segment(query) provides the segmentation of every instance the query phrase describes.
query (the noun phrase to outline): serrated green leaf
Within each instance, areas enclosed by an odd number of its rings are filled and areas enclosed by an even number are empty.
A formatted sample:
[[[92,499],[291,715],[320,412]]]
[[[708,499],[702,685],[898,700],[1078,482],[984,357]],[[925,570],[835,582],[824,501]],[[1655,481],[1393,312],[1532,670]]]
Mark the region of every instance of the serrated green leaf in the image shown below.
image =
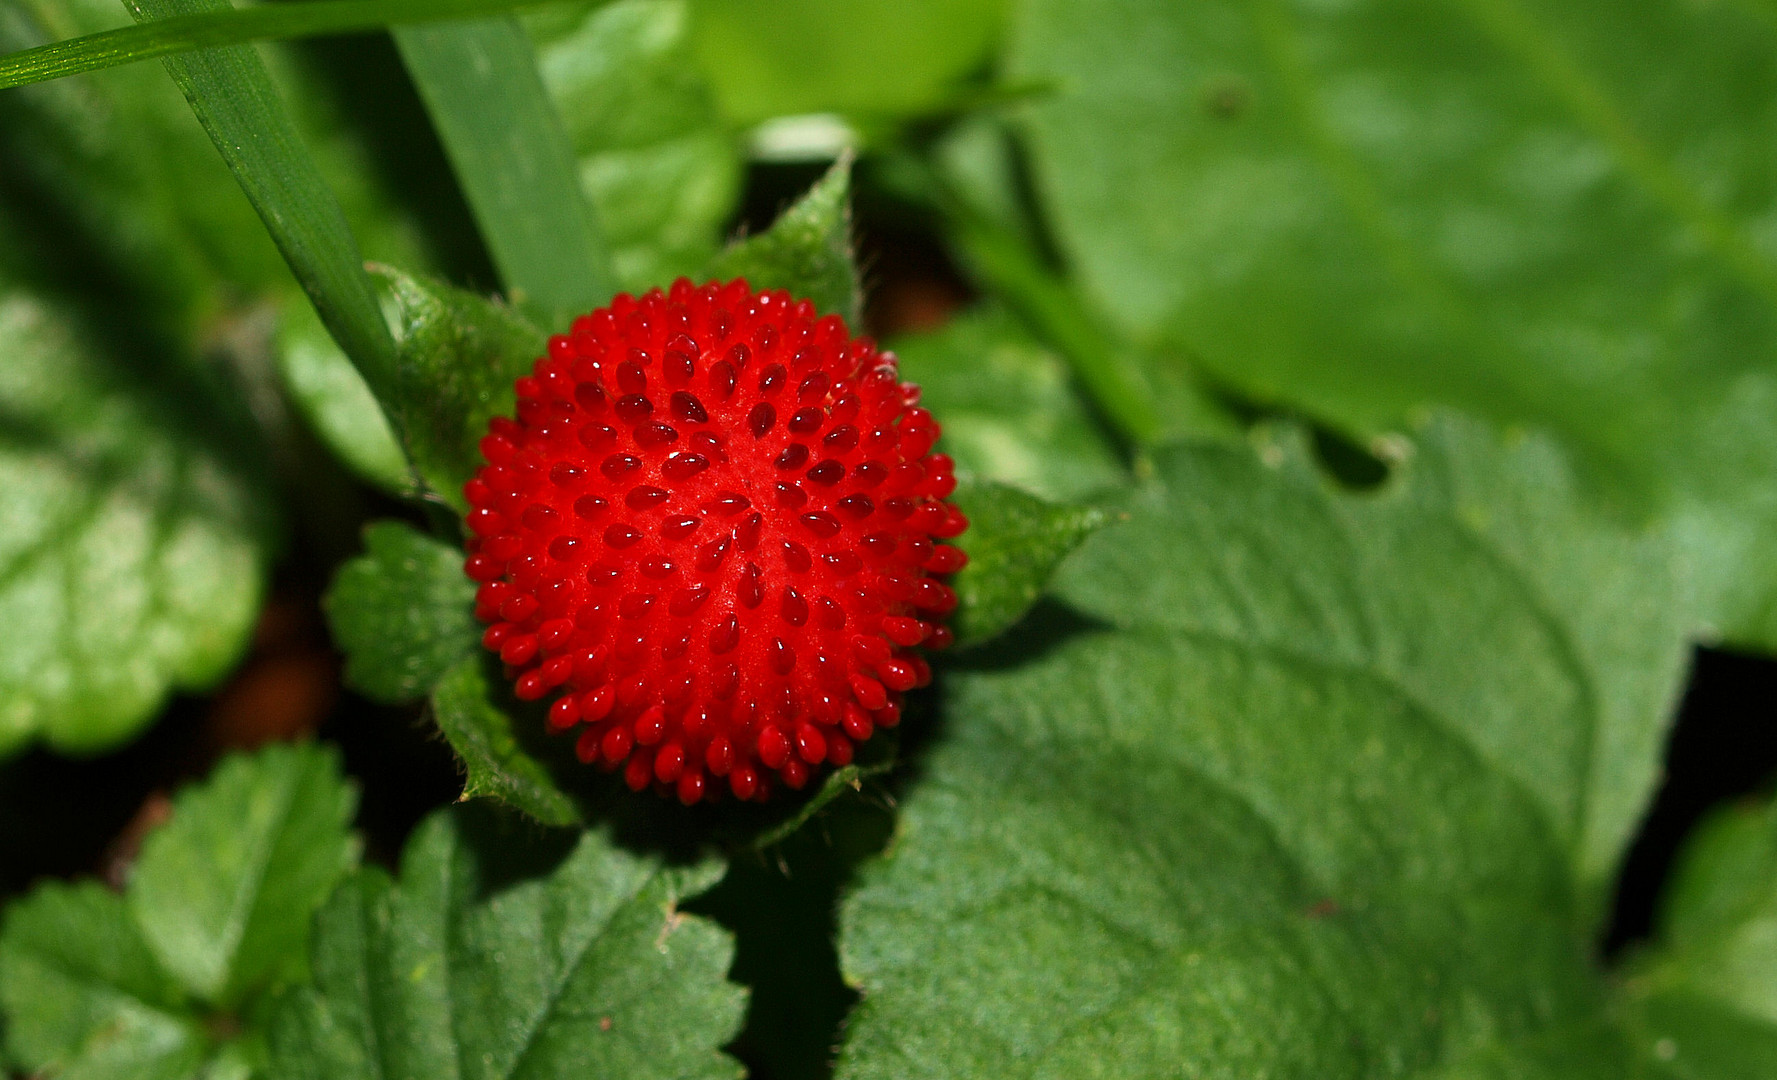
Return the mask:
[[[972,645],[991,639],[1013,625],[1037,602],[1060,563],[1108,519],[1099,508],[1052,503],[1009,486],[988,482],[964,482],[951,499],[969,517],[970,528],[953,542],[968,553],[970,561],[951,581],[960,601],[951,621],[959,645]]]
[[[794,298],[811,300],[821,314],[839,314],[855,329],[862,311],[861,287],[852,254],[849,203],[851,161],[849,155],[842,159],[798,201],[782,214],[768,231],[735,243],[713,260],[705,275],[725,280],[743,276],[755,290],[786,288]]]
[[[8,906],[0,932],[0,997],[7,1057],[20,1068],[71,1079],[243,1080],[257,1064],[268,990],[306,974],[310,919],[357,855],[346,829],[356,801],[333,752],[310,746],[281,746],[224,759],[211,778],[176,795],[171,821],[149,832],[123,896],[91,881],[71,885],[49,882]]]
[[[67,314],[34,294],[0,285],[0,519],[8,524],[0,545],[0,617],[8,629],[0,646],[0,752],[40,738],[61,750],[90,752],[116,745],[148,723],[172,687],[204,688],[228,670],[244,645],[263,590],[267,516],[258,476],[218,440],[213,417],[204,415],[206,394],[173,378],[157,389],[128,376],[124,365],[75,328]]]
[[[940,449],[954,457],[960,473],[1016,486],[1057,501],[1081,497],[1128,479],[1113,448],[1072,389],[1067,369],[1061,360],[1035,342],[1009,314],[994,307],[967,312],[936,332],[892,341],[903,379],[921,386],[921,402],[942,424]]]
[[[1629,657],[1651,655],[1674,678],[1684,651],[1672,610],[1645,606],[1636,591],[1674,572],[1665,537],[1638,537],[1560,507],[1572,478],[1529,470],[1549,451],[1503,448],[1448,420],[1423,432],[1417,461],[1378,496],[1332,492],[1292,439],[1261,441],[1258,453],[1203,444],[1157,454],[1155,483],[1126,505],[1130,519],[1097,532],[1065,566],[1041,628],[1044,648],[957,658],[946,671],[945,733],[903,802],[900,837],[843,909],[842,957],[864,999],[849,1023],[839,1076],[1156,1075],[1619,1077],[1635,1074],[1628,1038],[1609,1027],[1604,983],[1590,968],[1589,835],[1618,810],[1598,794],[1624,778],[1599,774],[1593,748],[1622,740],[1618,728],[1661,722],[1669,685],[1636,696],[1638,711],[1602,706],[1596,688],[1624,677]],[[1557,608],[1531,553],[1499,539],[1438,476],[1522,480],[1517,497],[1552,534],[1530,546],[1545,555],[1575,540],[1617,566],[1567,587],[1597,591],[1583,613]],[[1608,620],[1639,647],[1593,653],[1580,621]]]
[[[685,0],[622,0],[616,3],[534,14],[526,23],[538,44],[538,64],[578,160],[580,182],[604,231],[618,285],[635,293],[699,271],[718,250],[722,230],[733,215],[740,194],[742,166],[736,144],[717,114],[711,92],[689,46],[689,18]]]
[[[6,1051],[12,1064],[24,1070],[92,1080],[184,1080],[197,1074],[208,1053],[207,1041],[177,982],[161,968],[147,947],[122,898],[95,881],[76,884],[48,883],[8,907],[0,931],[0,1008],[4,1008]]]
[[[171,821],[146,838],[127,893],[131,913],[160,964],[200,1001],[224,1007],[237,1006],[249,992],[298,976],[303,970],[310,917],[357,858],[358,846],[348,830],[358,802],[354,788],[342,778],[337,752],[309,744],[269,746],[253,755],[226,758],[204,784],[186,789],[175,798]]]
[[[514,384],[544,352],[546,336],[516,312],[478,296],[442,284],[413,277],[393,268],[381,267],[377,270],[390,287],[401,318],[397,389],[391,407],[400,418],[409,456],[429,491],[461,513],[468,509],[460,489],[482,463],[478,447],[492,416],[514,414]]]
[[[544,824],[558,826],[576,824],[582,817],[578,804],[561,789],[547,767],[520,737],[521,731],[542,732],[543,722],[536,710],[529,710],[532,724],[522,728],[513,715],[520,707],[502,682],[490,678],[484,658],[474,657],[463,661],[445,675],[432,694],[432,710],[437,723],[466,769],[464,798],[491,797],[512,806]]]
[[[426,698],[450,669],[477,652],[480,628],[472,613],[476,585],[463,574],[463,550],[425,535],[404,523],[387,521],[370,524],[365,531],[366,553],[342,565],[322,603],[334,638],[346,655],[345,681],[375,700],[396,703]]]
[[[1038,1],[1020,6],[1007,65],[1013,78],[1046,81],[1058,91],[1027,111],[1031,160],[1047,218],[1091,299],[1141,339],[1179,339],[1222,381],[1257,400],[1285,402],[1367,436],[1396,426],[1421,403],[1453,404],[1505,424],[1529,423],[1558,432],[1610,496],[1676,513],[1702,595],[1701,622],[1736,642],[1777,643],[1777,564],[1766,541],[1777,521],[1769,477],[1777,468],[1777,253],[1764,237],[1777,168],[1766,153],[1777,119],[1763,90],[1777,77],[1777,22],[1751,6],[1526,2],[1427,6],[1398,1],[1291,8],[1246,0],[1181,5],[1168,0]]]
[[[1635,958],[1625,983],[1626,1003],[1639,1044],[1650,1060],[1686,1080],[1754,1080],[1777,1071],[1777,803],[1768,800],[1723,808],[1704,821],[1681,854],[1663,899],[1657,944]]]
[[[326,327],[369,384],[384,397],[392,395],[396,352],[344,213],[305,146],[264,65],[251,46],[232,46],[166,58],[164,63],[254,208]],[[125,0],[136,20],[233,10],[228,0]]]
[[[572,150],[538,72],[535,52],[522,27],[511,16],[430,26],[398,28],[393,37],[421,95],[513,303],[551,330],[564,331],[570,319],[605,303],[615,291],[604,237],[580,189]]]
[[[535,1077],[732,1078],[742,1071],[719,1051],[738,1028],[745,992],[723,979],[733,951],[727,934],[712,923],[677,911],[678,902],[709,887],[722,873],[713,861],[679,869],[627,853],[598,831],[540,838],[533,827],[468,807],[436,813],[420,826],[406,848],[399,884],[372,868],[345,883],[318,919],[314,952],[315,987],[287,998],[273,1024],[270,1074],[275,1080],[461,1076],[482,1078]]]
[[[964,78],[985,61],[999,31],[1004,0],[856,0],[839,6],[815,0],[692,0],[698,56],[710,74],[727,114],[746,124],[778,116],[836,112],[875,122],[908,116],[946,104]]]

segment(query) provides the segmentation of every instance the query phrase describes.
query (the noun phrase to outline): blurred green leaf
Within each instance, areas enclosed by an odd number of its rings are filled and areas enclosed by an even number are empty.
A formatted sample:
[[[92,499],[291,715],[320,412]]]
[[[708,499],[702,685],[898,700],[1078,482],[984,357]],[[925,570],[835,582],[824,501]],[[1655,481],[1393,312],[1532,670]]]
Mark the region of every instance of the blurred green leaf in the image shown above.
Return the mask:
[[[1765,800],[1720,809],[1697,828],[1675,866],[1662,906],[1658,944],[1633,960],[1624,988],[1633,1026],[1643,1051],[1673,1075],[1692,1080],[1754,1080],[1777,1072],[1777,803]]]
[[[299,6],[269,6],[171,14],[133,28],[96,31],[74,40],[54,42],[0,57],[0,88],[8,88],[192,50],[262,41],[378,30],[386,27],[504,12],[545,3],[550,0],[312,0]]]
[[[707,889],[723,872],[714,861],[672,868],[621,850],[599,831],[539,839],[534,826],[461,807],[436,813],[421,824],[406,848],[399,884],[379,869],[367,869],[341,887],[317,921],[314,955],[315,986],[284,1001],[272,1033],[270,1075],[278,1080],[448,1076],[517,1077],[734,1078],[742,1071],[719,1051],[738,1029],[745,993],[723,979],[733,952],[728,935],[711,922],[678,911],[680,900]]]
[[[960,602],[951,620],[959,646],[976,644],[998,635],[1016,623],[1040,597],[1061,561],[1107,521],[1105,513],[1097,508],[1057,504],[1001,484],[978,481],[961,484],[951,500],[969,517],[970,528],[954,542],[969,554],[970,562],[951,580]]]
[[[544,726],[540,710],[525,709],[526,726],[513,714],[522,709],[502,682],[489,678],[486,658],[475,656],[462,661],[446,675],[431,694],[433,716],[466,770],[464,798],[494,798],[547,825],[564,826],[580,822],[582,814],[575,801],[561,789],[545,764],[521,739],[521,734],[540,736]]]
[[[408,70],[425,103],[513,303],[556,332],[565,330],[570,319],[606,303],[615,292],[605,240],[579,186],[573,152],[538,72],[535,51],[519,22],[508,17],[436,26],[399,28],[394,36]]]
[[[192,1015],[181,988],[149,951],[122,897],[92,880],[73,884],[49,882],[8,906],[0,932],[0,1008],[4,1008],[6,1055],[17,1069],[102,1080],[140,1076],[144,1080],[185,1080],[198,1075],[211,1049],[198,1017]]]
[[[0,648],[0,752],[40,737],[63,751],[91,752],[115,746],[137,732],[157,711],[171,688],[205,688],[228,671],[244,646],[262,595],[268,528],[263,481],[220,436],[213,405],[205,391],[163,374],[161,387],[146,386],[125,363],[38,294],[0,286],[0,493],[0,618],[8,629]]]
[[[7,200],[19,233],[14,243],[36,266],[101,296],[108,310],[170,340],[188,340],[210,331],[209,324],[229,302],[218,282],[234,290],[290,281],[288,272],[252,208],[177,89],[158,66],[140,66],[0,94],[0,168],[8,179]],[[52,35],[85,32],[129,22],[124,6],[104,0],[70,0],[52,5],[10,1],[0,6],[0,48],[23,46]]]
[[[305,299],[285,304],[274,348],[279,374],[288,394],[318,437],[356,474],[393,495],[413,494],[415,481],[404,452],[383,409],[363,379],[333,341]]]
[[[387,396],[394,374],[394,343],[384,322],[355,241],[339,205],[305,147],[265,67],[251,46],[234,46],[167,58],[164,62],[249,199],[328,329],[372,387]],[[125,0],[138,22],[155,17],[231,9],[228,0]]]
[[[243,1045],[257,1039],[268,991],[305,974],[311,917],[355,859],[357,849],[347,830],[357,801],[333,752],[305,745],[273,747],[224,759],[210,779],[175,796],[172,820],[149,833],[123,896],[95,882],[47,883],[8,906],[0,933],[0,1008],[4,1009],[6,1050],[13,1064],[48,1076],[185,1080],[243,1077],[256,1053]]]
[[[409,457],[428,490],[460,513],[468,509],[461,488],[482,463],[478,446],[491,417],[515,413],[515,379],[529,373],[546,346],[546,336],[517,313],[497,303],[446,285],[417,278],[390,267],[377,267],[377,273],[388,283],[399,312],[401,324],[398,364],[398,387],[388,404],[401,421]]]
[[[923,403],[942,423],[941,449],[956,460],[959,473],[1013,485],[1054,500],[1075,499],[1126,480],[1116,452],[1073,390],[1065,363],[1035,342],[1010,315],[998,308],[980,308],[961,315],[936,332],[893,340],[903,379],[921,386]]]
[[[526,22],[538,44],[539,67],[579,163],[580,182],[605,233],[618,285],[636,293],[698,271],[715,253],[740,196],[742,168],[735,142],[717,113],[713,97],[689,44],[689,19],[685,0],[623,0],[617,3],[557,8],[532,15]]]
[[[477,652],[480,629],[472,613],[476,586],[463,574],[463,549],[432,538],[399,521],[374,522],[365,529],[366,553],[342,565],[322,603],[334,638],[346,656],[345,681],[374,700],[395,704],[427,697],[451,668]]]
[[[1548,445],[1500,446],[1471,425],[1442,420],[1424,430],[1406,474],[1374,496],[1332,491],[1293,434],[1261,431],[1256,451],[1200,443],[1156,453],[1154,482],[1126,501],[1127,520],[1098,531],[1064,567],[1037,635],[1042,649],[983,649],[948,664],[943,739],[925,757],[923,778],[903,795],[899,836],[843,907],[842,963],[864,996],[849,1022],[838,1076],[1161,1075],[1615,1077],[1635,1075],[1630,1040],[1610,1027],[1603,982],[1587,964],[1597,929],[1588,836],[1615,830],[1614,789],[1652,774],[1659,740],[1641,740],[1646,761],[1609,761],[1597,748],[1635,741],[1618,729],[1662,725],[1685,650],[1672,609],[1643,602],[1642,589],[1673,589],[1670,546],[1561,508],[1573,483]],[[1560,608],[1547,585],[1570,567],[1535,569],[1540,543],[1501,542],[1494,522],[1472,520],[1476,477],[1509,487],[1567,540],[1591,548],[1604,571],[1561,587],[1596,592],[1584,611]],[[1626,665],[1650,655],[1667,675],[1623,711],[1598,690],[1642,677]],[[1595,654],[1596,622],[1617,623],[1606,637],[1638,646]]]
[[[697,52],[729,117],[744,124],[779,116],[835,111],[871,120],[903,117],[940,107],[951,98],[964,78],[985,65],[1002,22],[1003,0],[857,0],[841,5],[807,0],[691,0]]]
[[[1672,509],[1692,560],[1707,628],[1740,642],[1777,645],[1777,567],[1767,539],[1777,525],[1777,385],[1777,252],[1767,236],[1777,165],[1767,152],[1777,128],[1768,88],[1777,78],[1777,24],[1755,6],[1530,2],[1439,9],[1403,2],[1285,8],[1241,0],[1180,4],[1164,0],[1033,0],[1018,9],[1008,75],[1057,87],[1026,116],[1035,187],[1088,296],[1140,340],[1179,339],[1220,379],[1257,400],[1289,403],[1367,436],[1397,425],[1423,402],[1454,404],[1502,423],[1530,423],[1558,432],[1613,498]]]
[[[786,289],[797,299],[810,299],[821,314],[838,314],[856,329],[862,312],[861,285],[853,259],[849,202],[851,161],[846,155],[796,203],[782,214],[768,231],[733,244],[714,259],[704,276],[722,279],[745,278],[755,290]]]

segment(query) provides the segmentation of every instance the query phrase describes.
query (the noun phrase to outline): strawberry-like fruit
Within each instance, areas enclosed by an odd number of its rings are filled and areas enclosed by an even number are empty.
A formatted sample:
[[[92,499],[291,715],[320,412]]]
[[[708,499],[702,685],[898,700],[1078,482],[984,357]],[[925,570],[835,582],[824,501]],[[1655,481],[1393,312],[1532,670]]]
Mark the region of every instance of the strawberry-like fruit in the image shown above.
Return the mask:
[[[894,356],[782,291],[754,292],[744,280],[695,286],[682,278],[665,293],[623,294],[548,341],[548,354],[517,385],[517,417],[493,419],[480,446],[487,463],[467,485],[468,575],[480,584],[475,609],[523,700],[555,695],[547,721],[556,732],[578,728],[578,758],[622,773],[634,790],[656,784],[690,805],[726,786],[741,800],[766,798],[772,773],[798,789],[823,762],[843,767],[875,729],[897,724],[904,692],[929,682],[930,669],[915,647],[943,648],[952,635],[939,621],[957,602],[940,578],[965,564],[961,550],[941,543],[967,528],[965,516],[945,501],[956,485],[950,458],[930,452],[940,430],[913,386],[899,382]]]

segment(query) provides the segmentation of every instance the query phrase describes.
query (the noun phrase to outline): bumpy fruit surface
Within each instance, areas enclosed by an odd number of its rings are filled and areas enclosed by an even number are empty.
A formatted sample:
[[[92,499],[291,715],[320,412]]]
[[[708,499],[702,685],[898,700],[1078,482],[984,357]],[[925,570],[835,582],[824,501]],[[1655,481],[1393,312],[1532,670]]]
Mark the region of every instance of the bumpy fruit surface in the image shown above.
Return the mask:
[[[963,552],[942,542],[967,528],[965,517],[945,500],[956,487],[951,460],[931,450],[940,430],[913,386],[899,382],[894,357],[782,291],[754,293],[743,280],[697,287],[682,278],[667,292],[620,296],[548,342],[548,353],[517,386],[517,417],[495,419],[480,446],[487,463],[467,485],[469,576],[480,583],[475,609],[523,700],[553,696],[548,723],[556,732],[576,729],[579,759],[617,770],[637,790],[654,784],[691,804],[728,788],[740,799],[765,799],[773,775],[799,789],[824,762],[843,767],[874,730],[897,724],[904,692],[929,682],[930,669],[915,647],[942,648],[952,637],[939,620],[955,606],[955,593],[937,578],[963,566]]]

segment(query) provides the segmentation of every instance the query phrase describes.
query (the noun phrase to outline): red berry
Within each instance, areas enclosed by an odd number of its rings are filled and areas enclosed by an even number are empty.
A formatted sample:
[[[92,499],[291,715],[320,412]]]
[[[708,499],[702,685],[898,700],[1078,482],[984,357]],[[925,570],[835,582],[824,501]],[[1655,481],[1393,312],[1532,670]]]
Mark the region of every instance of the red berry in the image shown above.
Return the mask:
[[[771,771],[792,790],[806,785],[812,766],[849,763],[856,744],[899,721],[903,692],[930,682],[930,668],[914,649],[950,643],[942,619],[956,604],[955,592],[934,577],[962,567],[963,553],[941,542],[966,529],[966,518],[944,500],[956,487],[952,460],[931,450],[940,429],[912,386],[898,381],[895,358],[782,290],[756,293],[742,280],[698,286],[680,278],[669,291],[619,297],[554,338],[530,376],[517,380],[517,418],[495,418],[480,446],[487,463],[464,488],[469,504],[466,574],[480,583],[475,614],[489,625],[483,645],[500,654],[521,700],[550,697],[549,730],[577,731],[578,758],[693,804],[725,786],[741,799],[765,799]]]

